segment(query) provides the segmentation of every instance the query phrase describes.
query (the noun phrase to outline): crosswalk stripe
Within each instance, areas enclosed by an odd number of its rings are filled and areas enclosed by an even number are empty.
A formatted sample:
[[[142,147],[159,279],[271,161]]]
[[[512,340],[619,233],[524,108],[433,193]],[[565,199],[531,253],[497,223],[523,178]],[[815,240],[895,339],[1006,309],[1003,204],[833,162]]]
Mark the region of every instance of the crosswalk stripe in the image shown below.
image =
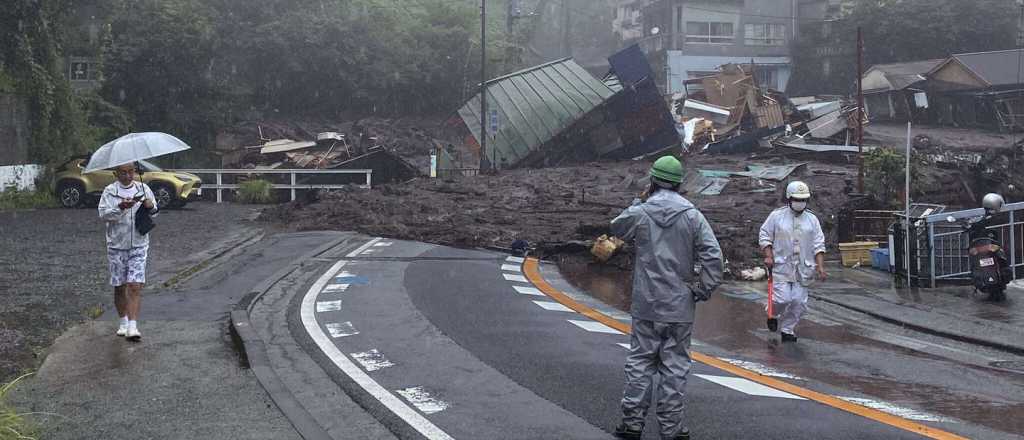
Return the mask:
[[[630,343],[619,343],[615,344],[617,345],[628,350],[629,349],[631,348]]]
[[[383,357],[377,349],[373,349],[366,352],[355,353],[351,353],[351,355],[355,360],[361,364],[366,371],[371,372],[396,365]]]
[[[425,414],[433,414],[444,410],[448,408],[450,404],[434,398],[422,387],[412,387],[395,391],[402,396],[419,410]]]
[[[623,333],[613,328],[595,321],[567,320],[571,323],[589,332],[613,334],[623,335]]]
[[[373,244],[376,247],[388,247],[393,245],[393,243],[391,242],[381,242]]]
[[[536,288],[532,287],[520,286],[512,286],[516,291],[521,294],[537,296],[546,296],[541,291]]]
[[[504,264],[501,266],[501,270],[504,271],[517,272],[521,272],[521,266],[518,265]]]
[[[336,300],[334,301],[318,301],[316,304],[316,311],[321,313],[324,312],[338,311],[341,310],[342,300]]]
[[[321,292],[326,293],[345,292],[350,286],[350,284],[327,284]]]
[[[750,395],[768,397],[774,397],[801,400],[807,400],[802,397],[774,389],[758,383],[743,378],[698,374],[694,374],[696,376],[731,389]]]
[[[510,281],[526,283],[528,283],[528,281],[523,275],[502,273],[505,280]]]
[[[351,322],[346,321],[341,323],[329,323],[325,325],[329,333],[333,338],[337,338],[355,335],[359,333]]]
[[[525,262],[525,259],[521,257],[510,256],[505,259],[509,262],[521,264]]]
[[[573,310],[559,303],[547,301],[534,301],[532,302],[548,311],[573,312]]]

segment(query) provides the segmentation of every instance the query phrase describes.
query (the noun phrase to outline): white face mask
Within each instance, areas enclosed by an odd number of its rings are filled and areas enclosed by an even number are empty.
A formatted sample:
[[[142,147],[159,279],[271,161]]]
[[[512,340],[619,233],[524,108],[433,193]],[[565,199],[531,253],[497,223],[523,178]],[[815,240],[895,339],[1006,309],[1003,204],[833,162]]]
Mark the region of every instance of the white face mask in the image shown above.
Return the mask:
[[[806,201],[791,201],[790,204],[791,209],[798,213],[802,212],[806,209],[807,203]]]

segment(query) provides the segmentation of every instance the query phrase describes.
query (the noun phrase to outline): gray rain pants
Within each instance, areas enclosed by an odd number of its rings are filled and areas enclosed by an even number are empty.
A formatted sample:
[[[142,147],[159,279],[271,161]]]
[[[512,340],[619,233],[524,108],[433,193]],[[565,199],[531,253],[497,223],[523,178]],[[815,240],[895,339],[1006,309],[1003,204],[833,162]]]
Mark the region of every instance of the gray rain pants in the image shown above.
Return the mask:
[[[657,372],[660,380],[656,411],[662,438],[670,439],[684,428],[684,400],[687,377],[691,365],[690,350],[692,323],[667,323],[642,320],[634,318],[632,322],[631,348],[625,364],[626,382],[622,400],[623,422],[629,429],[642,429],[651,400],[653,377]]]

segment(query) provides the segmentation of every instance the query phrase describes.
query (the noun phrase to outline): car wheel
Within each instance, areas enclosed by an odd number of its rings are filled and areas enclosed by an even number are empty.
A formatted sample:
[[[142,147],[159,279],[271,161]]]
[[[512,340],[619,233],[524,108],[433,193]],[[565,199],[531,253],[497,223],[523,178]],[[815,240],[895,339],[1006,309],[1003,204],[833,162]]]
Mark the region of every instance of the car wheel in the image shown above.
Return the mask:
[[[74,182],[63,182],[58,185],[57,193],[60,204],[66,208],[75,208],[81,205],[85,197],[84,187],[80,183]]]
[[[163,209],[169,206],[171,206],[174,199],[173,191],[167,186],[163,184],[159,184],[151,187],[157,204],[157,209]]]

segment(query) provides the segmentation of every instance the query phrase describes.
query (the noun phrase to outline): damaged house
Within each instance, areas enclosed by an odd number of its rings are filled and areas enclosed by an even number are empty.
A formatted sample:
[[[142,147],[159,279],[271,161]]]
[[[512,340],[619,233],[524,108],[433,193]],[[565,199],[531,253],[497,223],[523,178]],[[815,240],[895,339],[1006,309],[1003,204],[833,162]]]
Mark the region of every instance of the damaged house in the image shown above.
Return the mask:
[[[672,118],[653,81],[653,73],[638,46],[631,46],[608,58],[612,69],[604,79],[595,78],[570,58],[563,59],[536,66],[490,80],[487,84],[488,127],[481,131],[480,94],[467,101],[444,125],[444,136],[452,147],[440,149],[439,169],[469,169],[481,164],[486,168],[499,168],[553,166],[602,158],[626,158],[644,155],[676,145],[680,142]],[[485,151],[481,152],[479,137],[483,130],[488,137]],[[460,156],[459,150],[469,152]]]
[[[866,111],[872,120],[885,121],[896,121],[919,120],[927,116],[927,96],[925,91],[926,75],[946,60],[940,59],[922,61],[874,65],[865,72],[862,81]]]

